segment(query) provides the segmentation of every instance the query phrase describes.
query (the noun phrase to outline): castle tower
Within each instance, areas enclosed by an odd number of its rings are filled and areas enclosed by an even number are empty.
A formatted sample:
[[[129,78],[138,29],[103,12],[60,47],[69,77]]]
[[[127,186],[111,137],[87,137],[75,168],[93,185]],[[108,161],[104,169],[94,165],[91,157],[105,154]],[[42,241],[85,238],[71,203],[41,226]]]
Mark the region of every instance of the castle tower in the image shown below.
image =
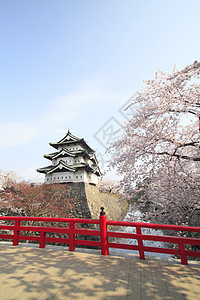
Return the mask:
[[[95,155],[95,151],[90,148],[85,141],[74,136],[68,131],[66,135],[61,140],[56,143],[51,143],[49,144],[58,151],[48,154],[44,155],[45,158],[51,161],[51,165],[41,168],[37,169],[38,172],[45,174],[45,182],[50,184],[51,183],[78,183],[83,182],[88,183],[92,185],[98,185],[98,177],[102,175],[99,167],[97,159]]]

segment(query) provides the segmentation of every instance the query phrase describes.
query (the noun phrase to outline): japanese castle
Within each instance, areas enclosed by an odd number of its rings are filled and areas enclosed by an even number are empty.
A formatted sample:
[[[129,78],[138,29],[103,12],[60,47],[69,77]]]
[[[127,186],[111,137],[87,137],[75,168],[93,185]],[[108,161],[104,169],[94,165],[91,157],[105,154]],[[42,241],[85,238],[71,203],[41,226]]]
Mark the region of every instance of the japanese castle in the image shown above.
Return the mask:
[[[50,143],[50,145],[58,151],[48,154],[44,155],[45,158],[51,161],[51,165],[41,168],[37,169],[38,172],[45,174],[45,183],[70,183],[85,182],[94,185],[98,185],[98,177],[102,175],[99,167],[97,159],[95,155],[95,151],[90,148],[87,144],[84,139],[80,139],[74,136],[68,131],[64,138],[56,143]]]

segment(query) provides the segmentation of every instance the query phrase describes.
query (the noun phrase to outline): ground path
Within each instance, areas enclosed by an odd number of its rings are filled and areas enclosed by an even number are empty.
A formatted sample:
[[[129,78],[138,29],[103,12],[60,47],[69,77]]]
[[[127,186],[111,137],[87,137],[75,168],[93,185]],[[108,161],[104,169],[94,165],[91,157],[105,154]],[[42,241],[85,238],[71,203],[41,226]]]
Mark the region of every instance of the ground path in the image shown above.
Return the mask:
[[[187,265],[181,265],[179,260],[164,258],[147,257],[144,261],[140,260],[138,255],[127,253],[114,251],[108,256],[101,256],[99,250],[78,249],[74,252],[70,252],[64,247],[52,246],[48,246],[44,249],[38,249],[38,245],[30,246],[20,245],[14,248],[10,243],[0,242],[0,300],[36,300],[43,299],[48,300],[75,299],[96,299],[100,300],[119,299],[119,300],[128,299],[137,300],[142,299],[183,299],[200,300],[200,264],[191,262]]]

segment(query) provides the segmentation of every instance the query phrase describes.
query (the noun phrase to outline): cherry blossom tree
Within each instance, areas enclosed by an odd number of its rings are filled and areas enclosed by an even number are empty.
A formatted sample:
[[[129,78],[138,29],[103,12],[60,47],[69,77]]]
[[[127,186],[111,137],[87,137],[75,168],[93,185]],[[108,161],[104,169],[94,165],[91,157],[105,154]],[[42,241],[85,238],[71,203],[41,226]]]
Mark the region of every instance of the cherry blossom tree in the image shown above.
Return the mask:
[[[1,215],[11,215],[37,217],[73,217],[72,210],[74,206],[73,201],[67,198],[68,190],[67,192],[66,186],[59,184],[38,184],[30,183],[23,181],[18,183],[13,180],[8,180],[6,185],[0,192],[0,211]],[[68,234],[51,233],[47,233],[47,236],[56,237],[68,237]],[[42,225],[47,226],[41,222],[29,221],[22,221],[26,225]],[[63,227],[67,225],[60,223],[51,223],[52,226]],[[25,235],[39,235],[35,232],[24,232]]]
[[[118,182],[111,180],[105,180],[101,181],[99,188],[99,191],[103,193],[109,193],[116,194],[120,193],[121,190],[119,182]]]
[[[1,212],[6,215],[11,214],[16,214],[22,216],[55,216],[66,217],[69,213],[72,205],[73,204],[66,200],[67,192],[66,187],[59,184],[40,184],[28,183],[24,181],[18,183],[12,180],[7,183],[7,185],[4,189],[0,191],[0,206]]]
[[[9,182],[12,181],[18,181],[19,179],[15,173],[13,171],[7,172],[0,169],[0,190],[1,190],[5,187],[6,187]]]
[[[145,214],[146,218],[154,217],[159,222],[178,224],[199,225],[200,203],[200,101],[200,63],[196,61],[179,72],[175,68],[171,75],[165,73],[160,71],[156,73],[155,79],[146,81],[144,89],[133,99],[131,105],[134,112],[132,119],[123,125],[121,138],[111,144],[109,151],[113,154],[110,163],[110,167],[116,169],[119,175],[124,177],[120,184],[127,196],[132,197],[135,189],[139,187],[143,189],[141,205],[151,204],[151,209]],[[140,184],[148,177],[148,185]]]

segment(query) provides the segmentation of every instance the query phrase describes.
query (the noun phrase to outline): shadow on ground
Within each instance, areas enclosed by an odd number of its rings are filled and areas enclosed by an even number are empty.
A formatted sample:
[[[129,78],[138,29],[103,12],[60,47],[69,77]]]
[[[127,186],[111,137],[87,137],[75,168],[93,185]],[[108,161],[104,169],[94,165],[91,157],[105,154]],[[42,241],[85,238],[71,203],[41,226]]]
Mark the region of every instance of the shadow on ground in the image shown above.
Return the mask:
[[[187,266],[182,265],[178,262],[173,262],[168,259],[164,260],[152,258],[148,258],[144,261],[140,260],[138,256],[129,254],[125,255],[120,253],[102,257],[97,250],[78,249],[74,252],[70,252],[64,247],[51,247],[43,249],[36,248],[36,245],[29,247],[22,245],[14,247],[7,243],[0,243],[0,276],[1,294],[0,299],[7,300],[27,299],[31,300],[42,299],[48,300],[69,299],[133,299],[198,299],[200,293],[199,270],[200,265],[196,264],[192,264]]]

